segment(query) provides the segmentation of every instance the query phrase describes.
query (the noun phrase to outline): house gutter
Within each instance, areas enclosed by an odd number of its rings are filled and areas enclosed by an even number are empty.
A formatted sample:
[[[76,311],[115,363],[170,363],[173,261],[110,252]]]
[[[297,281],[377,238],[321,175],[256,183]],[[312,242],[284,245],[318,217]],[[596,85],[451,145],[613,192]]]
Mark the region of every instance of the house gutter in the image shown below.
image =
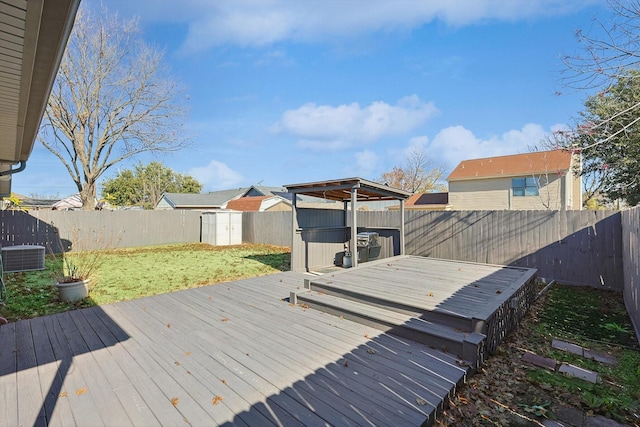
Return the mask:
[[[0,171],[0,177],[7,176],[23,171],[26,167],[26,161],[19,161],[20,165],[19,167],[15,169],[11,169],[4,171]]]

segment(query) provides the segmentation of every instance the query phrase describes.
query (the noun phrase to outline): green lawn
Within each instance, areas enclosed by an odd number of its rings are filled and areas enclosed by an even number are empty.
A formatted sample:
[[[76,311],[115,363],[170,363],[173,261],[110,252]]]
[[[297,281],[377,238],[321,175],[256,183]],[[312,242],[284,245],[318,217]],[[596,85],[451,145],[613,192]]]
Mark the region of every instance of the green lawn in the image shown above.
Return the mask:
[[[8,273],[4,275],[7,291],[4,306],[0,306],[0,315],[11,321],[56,313],[79,307],[104,304],[200,286],[269,274],[289,270],[289,248],[266,245],[245,245],[218,247],[197,243],[102,251],[100,257],[101,264],[91,279],[91,289],[89,298],[75,304],[65,303],[58,300],[52,272],[62,260],[48,257],[45,262],[46,270],[33,272]]]

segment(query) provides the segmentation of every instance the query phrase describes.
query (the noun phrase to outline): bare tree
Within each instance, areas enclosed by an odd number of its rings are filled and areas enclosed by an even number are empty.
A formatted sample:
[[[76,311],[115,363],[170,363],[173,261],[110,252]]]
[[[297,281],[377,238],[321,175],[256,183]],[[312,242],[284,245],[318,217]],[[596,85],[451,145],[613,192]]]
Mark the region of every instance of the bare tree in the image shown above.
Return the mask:
[[[406,157],[404,166],[396,166],[390,171],[383,173],[379,181],[387,184],[387,185],[414,193],[420,192],[420,193],[444,190],[446,187],[440,182],[446,170],[446,166],[437,162],[428,156],[427,151],[423,148],[414,148]]]
[[[97,16],[85,8],[79,12],[44,115],[39,141],[63,163],[77,187],[85,210],[94,210],[97,180],[113,165],[144,152],[167,152],[183,148],[187,142],[180,130],[180,120],[185,116],[185,109],[174,101],[179,89],[174,81],[164,77],[161,65],[163,54],[143,42],[139,36],[137,20],[121,21],[103,7]]]
[[[581,156],[581,162],[575,162],[571,172],[576,176],[581,176],[583,195],[582,205],[586,207],[592,199],[600,197],[605,183],[611,172],[609,168],[596,167],[596,163],[600,163],[600,159],[595,159],[589,156],[584,156],[580,155],[581,150],[575,147],[579,137],[576,131],[567,129],[554,131],[552,134],[546,136],[536,144],[528,146],[529,151],[533,152],[562,149],[570,151],[577,155]]]
[[[610,12],[609,19],[604,20],[594,16],[591,29],[587,31],[580,29],[575,32],[583,53],[579,55],[564,55],[563,60],[566,67],[564,71],[564,83],[566,87],[579,90],[598,90],[600,96],[605,96],[620,79],[628,78],[630,70],[640,69],[640,0],[608,0]],[[582,140],[581,149],[588,150],[594,146],[606,143],[624,134],[640,122],[640,102],[626,104],[622,109],[612,111],[596,123],[588,123],[589,135],[598,135],[585,144],[585,133],[580,135]],[[617,124],[613,132],[608,128],[611,121]]]

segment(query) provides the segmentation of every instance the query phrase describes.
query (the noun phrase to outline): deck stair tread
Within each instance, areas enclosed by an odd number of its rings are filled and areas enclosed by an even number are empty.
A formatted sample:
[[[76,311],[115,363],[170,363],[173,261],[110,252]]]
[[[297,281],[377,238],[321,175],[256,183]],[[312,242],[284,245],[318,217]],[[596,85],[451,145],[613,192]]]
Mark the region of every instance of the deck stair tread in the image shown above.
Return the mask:
[[[360,302],[346,299],[320,292],[312,291],[298,294],[299,300],[306,302],[316,302],[325,305],[330,305],[336,308],[340,308],[380,320],[391,325],[409,325],[415,329],[420,330],[428,330],[435,333],[445,334],[461,341],[468,337],[471,334],[482,335],[429,321],[410,315],[403,314],[396,311],[390,310]]]
[[[328,313],[342,316],[350,320],[355,320],[373,326],[390,333],[408,337],[424,344],[451,351],[468,361],[472,365],[478,362],[476,356],[479,348],[482,348],[485,335],[479,333],[467,331],[447,325],[428,321],[420,318],[364,303],[314,291],[305,291],[297,294],[298,302]]]
[[[333,296],[345,300],[352,301],[366,306],[379,308],[398,313],[403,318],[409,317],[420,318],[426,321],[441,322],[458,329],[466,331],[474,330],[474,323],[476,319],[472,315],[466,314],[462,310],[458,311],[453,311],[435,306],[427,307],[423,304],[413,304],[406,300],[401,301],[397,294],[389,295],[388,290],[378,292],[368,287],[355,285],[348,288],[328,282],[321,282],[311,281],[311,289],[328,296]]]

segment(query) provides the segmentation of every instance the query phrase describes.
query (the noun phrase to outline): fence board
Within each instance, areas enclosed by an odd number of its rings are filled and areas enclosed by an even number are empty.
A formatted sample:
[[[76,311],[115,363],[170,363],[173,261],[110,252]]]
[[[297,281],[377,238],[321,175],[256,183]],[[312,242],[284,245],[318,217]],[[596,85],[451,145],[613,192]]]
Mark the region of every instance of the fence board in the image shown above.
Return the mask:
[[[640,341],[640,206],[636,208],[622,212],[622,230],[621,237],[623,241],[624,255],[623,261],[624,269],[624,299],[627,310],[634,325],[637,337]]]

